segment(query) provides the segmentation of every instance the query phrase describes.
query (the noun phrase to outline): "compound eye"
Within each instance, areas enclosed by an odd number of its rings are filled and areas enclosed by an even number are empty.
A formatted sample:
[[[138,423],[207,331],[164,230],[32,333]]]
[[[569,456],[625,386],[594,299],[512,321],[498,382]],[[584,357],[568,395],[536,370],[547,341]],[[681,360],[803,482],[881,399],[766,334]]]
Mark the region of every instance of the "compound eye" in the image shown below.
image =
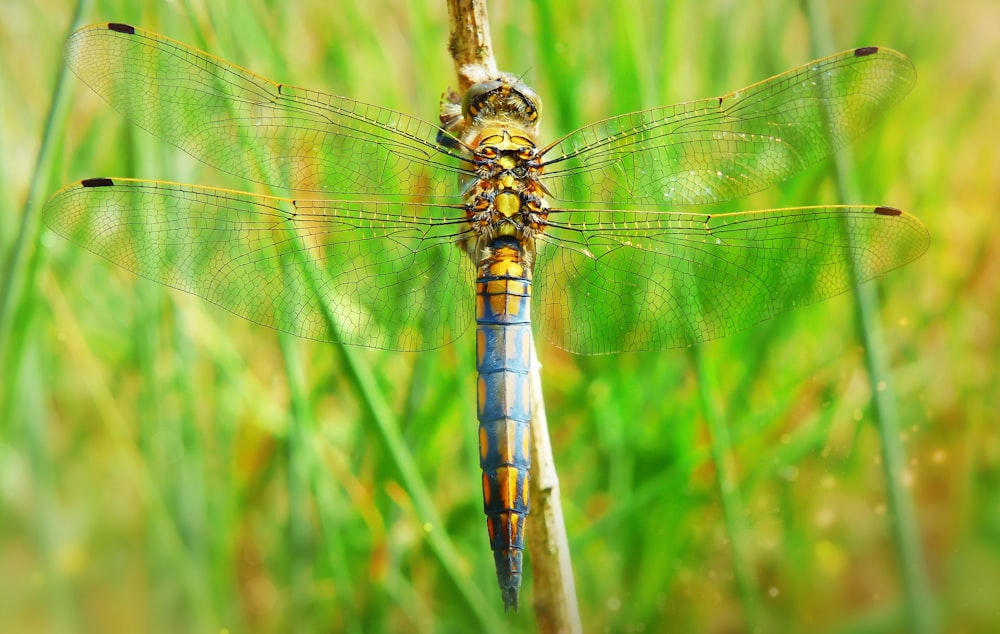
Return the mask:
[[[542,110],[542,104],[541,99],[535,91],[522,82],[518,81],[514,88],[525,100],[530,106],[529,118],[533,121],[538,119]]]
[[[480,108],[482,102],[486,97],[490,93],[501,87],[502,82],[498,80],[492,80],[475,84],[468,89],[462,99],[462,108],[463,116],[468,120],[476,116]]]

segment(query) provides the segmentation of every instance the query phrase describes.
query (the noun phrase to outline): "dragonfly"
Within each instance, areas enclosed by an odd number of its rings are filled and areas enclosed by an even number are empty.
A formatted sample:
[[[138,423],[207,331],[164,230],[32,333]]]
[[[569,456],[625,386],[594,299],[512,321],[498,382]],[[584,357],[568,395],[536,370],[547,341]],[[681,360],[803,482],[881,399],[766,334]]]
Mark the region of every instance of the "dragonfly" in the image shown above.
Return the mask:
[[[369,103],[275,82],[158,34],[125,24],[103,23],[83,28],[69,37],[64,55],[73,72],[128,120],[216,169],[283,191],[311,193],[304,197],[286,197],[160,181],[100,176],[75,182],[52,194],[42,214],[54,232],[143,277],[198,295],[250,321],[308,339],[396,351],[423,351],[450,343],[475,324],[480,463],[488,534],[505,608],[517,610],[529,503],[532,315],[540,333],[559,348],[589,355],[686,347],[734,333],[786,311],[831,297],[916,259],[929,247],[929,233],[916,218],[895,208],[881,205],[818,206],[721,213],[698,212],[696,206],[733,200],[781,182],[854,140],[910,91],[916,76],[908,58],[888,48],[861,47],[823,58],[722,96],[601,119],[544,145],[539,140],[541,98],[517,77],[504,73],[472,86],[457,102],[445,106],[440,125]]]

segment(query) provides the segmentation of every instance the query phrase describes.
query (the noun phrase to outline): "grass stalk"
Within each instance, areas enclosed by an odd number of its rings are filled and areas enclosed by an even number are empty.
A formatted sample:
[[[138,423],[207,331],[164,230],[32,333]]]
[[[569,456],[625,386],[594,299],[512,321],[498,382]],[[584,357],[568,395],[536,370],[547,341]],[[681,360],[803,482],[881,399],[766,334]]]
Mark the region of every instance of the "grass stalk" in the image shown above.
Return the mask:
[[[716,470],[716,475],[726,530],[731,552],[736,587],[741,601],[747,631],[754,632],[761,631],[761,609],[750,540],[745,527],[745,515],[740,490],[740,478],[735,464],[730,437],[723,412],[718,400],[718,387],[715,368],[707,356],[702,346],[693,346],[691,350],[696,371],[699,397],[703,413],[710,435],[711,451]]]
[[[286,489],[288,497],[287,534],[287,554],[290,595],[287,617],[289,623],[309,622],[310,584],[310,563],[313,557],[310,536],[310,527],[312,523],[308,512],[310,487],[308,483],[311,471],[309,467],[313,459],[309,447],[308,436],[315,427],[307,395],[306,381],[302,372],[298,344],[289,334],[282,332],[278,335],[290,397],[290,418],[286,444]]]
[[[497,631],[495,613],[480,590],[467,582],[467,574],[458,567],[459,558],[454,546],[444,529],[444,524],[437,512],[429,491],[417,467],[413,456],[405,442],[399,423],[382,393],[370,365],[362,360],[360,352],[349,346],[337,346],[345,367],[347,376],[359,396],[368,416],[372,421],[378,437],[385,447],[400,477],[402,485],[409,495],[415,510],[426,531],[426,540],[455,589],[457,595],[477,622],[479,628],[485,632]]]
[[[43,406],[43,371],[39,364],[39,324],[35,318],[38,306],[36,282],[41,255],[37,246],[42,193],[47,185],[53,145],[63,136],[69,111],[68,69],[60,66],[42,132],[42,138],[14,242],[0,269],[0,366],[7,386],[0,388],[0,445],[4,440],[2,431],[19,429],[16,433],[25,450],[33,485],[33,520],[38,529],[32,540],[40,555],[47,610],[57,631],[71,632],[79,614],[73,598],[72,584],[59,569],[59,508],[58,465],[53,464],[48,449],[52,441],[50,431],[51,419],[49,407]],[[78,28],[89,9],[90,0],[78,0],[68,31]]]
[[[865,284],[854,288],[855,322],[862,345],[874,412],[882,449],[882,464],[888,496],[888,504],[891,530],[900,565],[908,630],[917,634],[926,634],[936,630],[932,601],[933,597],[928,580],[919,531],[919,526],[910,491],[904,482],[908,470],[905,450],[900,439],[903,423],[900,419],[888,356],[879,319],[879,303],[875,284]],[[805,10],[810,25],[812,49],[815,57],[831,54],[835,51],[827,6],[824,0],[805,0]],[[835,181],[841,202],[859,200],[857,179],[850,150],[842,150],[834,158]]]
[[[28,261],[37,251],[30,248],[37,243],[40,222],[39,214],[48,184],[52,149],[54,144],[64,136],[69,108],[69,92],[68,83],[72,75],[66,65],[60,65],[53,93],[42,131],[42,139],[36,159],[16,236],[5,266],[0,267],[0,364],[6,365],[11,335],[23,336],[28,328],[15,328],[17,305],[23,303],[33,303],[35,288],[33,273],[38,267],[27,267]],[[85,17],[89,12],[92,0],[78,0],[72,17],[67,35],[82,25]],[[21,298],[22,288],[25,296]]]
[[[337,587],[340,629],[347,634],[359,634],[365,630],[359,609],[355,583],[349,566],[344,564],[350,560],[351,554],[342,537],[342,523],[337,520],[338,510],[347,504],[346,500],[338,499],[335,489],[335,480],[328,471],[323,469],[324,462],[320,460],[310,460],[308,476],[320,534],[317,556]],[[320,437],[318,453],[321,457],[326,447]]]
[[[163,292],[144,280],[138,280],[134,288],[136,313],[132,321],[131,352],[141,382],[135,408],[131,413],[139,423],[135,425],[136,449],[143,463],[151,473],[153,486],[158,487],[166,509],[166,522],[148,522],[145,527],[144,556],[149,563],[146,569],[150,591],[150,608],[147,615],[147,627],[154,632],[158,623],[166,622],[175,614],[173,621],[178,627],[190,627],[191,623],[185,621],[185,606],[178,596],[178,589],[164,573],[178,556],[166,532],[174,532],[184,543],[176,519],[172,480],[163,476],[168,467],[158,453],[157,444],[167,439],[169,446],[176,447],[177,425],[171,425],[159,415],[162,410],[162,389],[156,371]],[[130,170],[135,168],[135,151],[130,151]],[[130,135],[132,150],[136,143],[134,135]]]

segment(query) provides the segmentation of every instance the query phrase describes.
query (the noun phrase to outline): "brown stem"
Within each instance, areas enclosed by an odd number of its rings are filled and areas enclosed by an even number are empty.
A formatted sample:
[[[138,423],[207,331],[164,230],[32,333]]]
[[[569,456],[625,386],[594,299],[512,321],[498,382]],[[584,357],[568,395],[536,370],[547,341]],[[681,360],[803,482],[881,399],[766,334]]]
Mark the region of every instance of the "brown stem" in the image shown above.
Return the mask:
[[[493,54],[486,8],[484,0],[447,0],[451,32],[449,40],[449,49],[453,58],[459,82],[459,92],[464,93],[473,84],[498,77],[498,68]]]
[[[533,341],[531,348],[531,391],[532,409],[531,432],[532,447],[531,454],[532,464],[530,490],[532,513],[528,521],[527,536],[531,556],[534,591],[533,605],[540,632],[577,633],[582,632],[568,542],[562,510],[559,484],[548,430],[540,376],[540,366]]]

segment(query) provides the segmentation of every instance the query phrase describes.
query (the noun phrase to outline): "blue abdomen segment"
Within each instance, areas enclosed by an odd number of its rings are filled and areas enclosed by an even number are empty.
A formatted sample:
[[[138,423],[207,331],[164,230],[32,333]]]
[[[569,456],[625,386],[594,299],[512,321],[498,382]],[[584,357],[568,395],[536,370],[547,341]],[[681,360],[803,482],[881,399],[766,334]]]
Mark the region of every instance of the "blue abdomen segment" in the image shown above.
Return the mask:
[[[484,509],[500,587],[507,608],[516,608],[522,572],[525,522],[529,512],[528,483],[530,464],[530,415],[531,407],[529,375],[531,340],[530,315],[530,269],[526,266],[521,245],[512,238],[497,238],[480,264],[477,282],[477,352],[480,459],[483,476]]]

